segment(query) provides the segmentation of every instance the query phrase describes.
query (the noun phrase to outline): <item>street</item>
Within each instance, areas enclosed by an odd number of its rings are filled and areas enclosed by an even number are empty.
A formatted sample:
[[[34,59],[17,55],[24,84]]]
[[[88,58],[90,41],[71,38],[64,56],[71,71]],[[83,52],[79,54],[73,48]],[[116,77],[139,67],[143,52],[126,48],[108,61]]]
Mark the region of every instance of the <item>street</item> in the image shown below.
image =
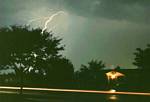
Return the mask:
[[[29,88],[25,87],[21,96],[19,93],[19,87],[0,87],[0,100],[3,102],[40,102],[93,102],[91,101],[100,102],[140,102],[144,101],[145,102],[149,102],[150,100],[150,93],[146,93],[128,92],[121,92],[107,91],[103,91],[85,90],[77,90],[61,89],[57,89],[39,88]]]

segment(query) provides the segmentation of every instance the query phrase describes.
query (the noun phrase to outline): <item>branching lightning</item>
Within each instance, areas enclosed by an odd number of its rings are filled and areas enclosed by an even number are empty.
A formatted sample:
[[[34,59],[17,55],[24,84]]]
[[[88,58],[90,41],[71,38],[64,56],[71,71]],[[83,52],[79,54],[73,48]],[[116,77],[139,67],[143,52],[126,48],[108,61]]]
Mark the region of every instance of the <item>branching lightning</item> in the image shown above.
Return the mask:
[[[55,13],[48,17],[44,17],[32,19],[28,21],[27,26],[31,24],[33,22],[40,20],[45,20],[46,18],[46,21],[44,23],[44,27],[42,29],[41,34],[43,34],[45,30],[46,30],[48,25],[54,18],[55,17],[59,15],[60,14],[65,14],[65,12],[63,11],[59,11]]]
[[[60,12],[55,13],[48,18],[48,20],[46,20],[45,24],[44,22],[44,28],[43,28],[41,33],[43,34],[43,33],[47,28],[48,23],[50,23],[53,19],[54,17],[60,14],[64,14],[64,12],[62,11],[58,11]]]

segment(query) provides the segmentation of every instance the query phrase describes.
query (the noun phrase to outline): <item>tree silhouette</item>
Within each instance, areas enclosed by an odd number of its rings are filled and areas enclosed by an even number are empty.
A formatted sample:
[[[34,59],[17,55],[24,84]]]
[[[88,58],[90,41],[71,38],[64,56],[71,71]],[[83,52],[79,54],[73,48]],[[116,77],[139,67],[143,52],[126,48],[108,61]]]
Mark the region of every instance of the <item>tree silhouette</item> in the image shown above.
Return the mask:
[[[74,68],[72,63],[67,59],[63,57],[55,57],[49,60],[48,61],[47,67],[45,68],[46,78],[47,81],[49,86],[51,87],[60,88],[72,88],[73,77],[74,73]]]
[[[101,85],[105,82],[103,81],[105,78],[104,74],[105,75],[102,70],[105,66],[103,62],[102,61],[92,60],[87,64],[89,65],[81,65],[81,67],[79,71],[77,71],[75,75],[76,75],[76,81],[77,79],[79,83],[79,87],[81,88],[94,89],[98,89],[100,88],[100,84]]]
[[[150,61],[149,63],[150,59],[150,46],[148,43],[147,48],[144,49],[138,48],[135,50],[138,51],[133,54],[137,57],[135,57],[135,61],[132,63],[135,65],[139,68],[142,69],[150,69]]]
[[[0,28],[0,49],[1,47],[0,54],[0,62],[1,68],[9,69],[7,68],[14,69],[16,74],[20,80],[21,92],[22,93],[23,82],[24,74],[30,70],[32,68],[34,68],[40,71],[41,71],[42,68],[44,68],[44,64],[45,64],[47,60],[51,59],[53,57],[60,57],[59,52],[60,51],[64,49],[64,47],[60,45],[60,43],[61,39],[56,38],[58,37],[53,37],[52,33],[44,32],[45,33],[41,34],[41,29],[30,29],[29,27],[25,26],[10,26],[12,27],[8,27]]]
[[[139,79],[138,79],[140,83],[141,88],[146,91],[149,89],[150,83],[149,79],[150,69],[150,46],[148,43],[147,48],[143,49],[139,48],[137,48],[135,54],[134,52],[135,58],[133,64],[137,66],[139,71],[139,73],[137,73],[139,77]]]

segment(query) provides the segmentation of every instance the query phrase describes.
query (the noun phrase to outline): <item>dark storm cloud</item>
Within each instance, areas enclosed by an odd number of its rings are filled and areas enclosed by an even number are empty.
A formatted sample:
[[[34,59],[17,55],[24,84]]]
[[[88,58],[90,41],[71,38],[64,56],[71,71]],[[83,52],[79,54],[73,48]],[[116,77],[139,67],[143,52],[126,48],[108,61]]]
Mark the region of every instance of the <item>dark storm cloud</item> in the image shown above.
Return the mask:
[[[149,14],[150,6],[150,0],[64,0],[67,8],[73,12],[74,12],[79,15],[83,16],[96,17],[103,17],[108,19],[125,20],[133,21],[138,22],[150,23],[150,17],[149,19],[150,13]]]
[[[25,23],[25,20],[30,20],[30,19],[38,17],[39,14],[43,15],[43,11],[44,13],[46,10],[46,12],[50,11],[51,7],[52,8],[55,10],[57,8],[57,4],[59,0],[0,0],[0,26],[4,25],[21,24]]]
[[[127,20],[137,22],[150,23],[150,12],[149,14],[150,6],[150,0],[0,0],[1,3],[0,8],[0,12],[3,12],[3,16],[2,15],[1,20],[2,16],[4,20],[5,16],[4,15],[8,16],[6,18],[12,14],[16,12],[18,12],[22,10],[30,11],[30,9],[35,8],[42,6],[43,6],[51,8],[52,6],[56,8],[65,9],[69,11],[74,14],[81,15],[79,16],[94,17],[101,17],[109,19],[122,20]]]

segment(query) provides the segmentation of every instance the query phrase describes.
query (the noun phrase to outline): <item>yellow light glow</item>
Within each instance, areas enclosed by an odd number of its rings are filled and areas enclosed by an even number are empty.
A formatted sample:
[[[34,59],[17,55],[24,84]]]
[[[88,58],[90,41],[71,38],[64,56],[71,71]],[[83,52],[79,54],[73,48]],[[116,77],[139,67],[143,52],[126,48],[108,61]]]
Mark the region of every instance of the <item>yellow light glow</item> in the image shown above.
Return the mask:
[[[112,89],[109,91],[112,93],[116,92],[116,90]]]
[[[106,73],[106,75],[108,79],[108,81],[111,80],[109,79],[114,80],[118,78],[119,77],[121,77],[125,75],[119,72],[113,71],[109,71],[111,72]]]
[[[86,93],[90,93],[105,94],[111,94],[115,95],[113,94],[118,95],[137,95],[150,96],[150,93],[135,92],[122,92],[116,91],[114,92],[113,90],[113,93],[109,91],[103,91],[89,90],[82,90],[68,89],[58,89],[44,88],[37,88],[23,87],[23,90],[33,90],[37,91],[35,90],[40,91],[46,91],[61,92],[71,92]],[[0,86],[0,89],[7,89],[18,90],[21,88],[19,87],[12,87],[4,86]]]
[[[110,100],[118,100],[118,97],[116,95],[112,95],[107,98]]]

